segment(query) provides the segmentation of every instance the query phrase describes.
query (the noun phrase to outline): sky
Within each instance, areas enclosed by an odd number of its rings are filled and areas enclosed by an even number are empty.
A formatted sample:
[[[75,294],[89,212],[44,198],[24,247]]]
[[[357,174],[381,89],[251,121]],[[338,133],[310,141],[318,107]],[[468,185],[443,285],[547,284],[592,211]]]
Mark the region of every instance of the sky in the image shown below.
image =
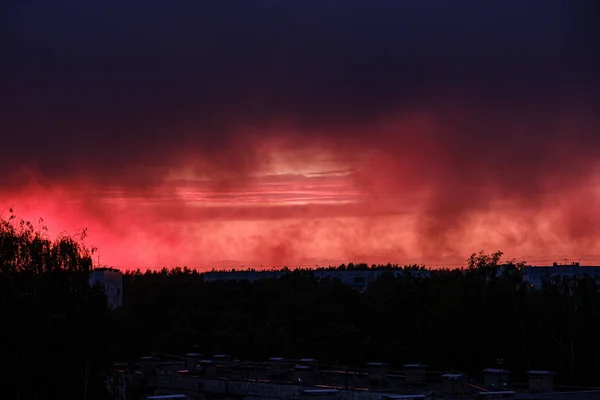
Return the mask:
[[[566,259],[600,264],[600,4],[593,0],[417,0],[291,0],[121,1],[29,0],[1,4],[0,41],[4,50],[0,67],[0,130],[2,139],[0,208],[49,227],[51,234],[78,234],[87,227],[86,244],[98,247],[99,263],[124,269],[184,265],[192,267],[310,265],[345,262],[427,263],[432,266],[462,264],[472,252],[502,250],[508,258],[543,263]]]

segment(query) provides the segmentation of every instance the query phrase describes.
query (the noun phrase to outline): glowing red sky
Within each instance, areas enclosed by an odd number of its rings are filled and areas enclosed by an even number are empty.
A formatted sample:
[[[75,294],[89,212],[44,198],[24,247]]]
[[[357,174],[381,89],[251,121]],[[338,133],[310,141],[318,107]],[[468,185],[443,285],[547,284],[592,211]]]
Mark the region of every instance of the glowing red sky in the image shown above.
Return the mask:
[[[597,236],[599,227],[597,166],[585,159],[582,163],[570,162],[568,174],[560,161],[562,146],[545,149],[553,152],[543,159],[536,156],[538,166],[509,158],[490,160],[491,154],[469,155],[468,151],[453,155],[441,141],[432,142],[431,136],[450,128],[447,123],[420,115],[361,128],[371,132],[370,143],[361,144],[349,139],[324,139],[315,144],[300,144],[294,139],[306,134],[280,126],[281,136],[255,144],[258,154],[249,170],[231,171],[227,176],[201,173],[209,170],[201,159],[172,164],[162,170],[160,183],[144,188],[122,186],[115,189],[80,178],[72,184],[44,184],[31,175],[30,184],[16,192],[2,193],[2,204],[15,207],[17,214],[35,221],[42,216],[53,234],[65,230],[75,234],[84,227],[90,231],[86,243],[98,246],[101,263],[125,268],[185,265],[200,268],[221,267],[226,259],[229,266],[310,265],[351,261],[384,262],[424,262],[435,265],[462,263],[472,251],[502,249],[508,256],[540,262],[566,258],[593,263],[600,251]],[[584,120],[554,124],[558,137],[570,135],[569,129],[581,129]],[[157,173],[133,169],[122,171],[127,181],[135,181],[136,174]],[[239,157],[237,150],[231,150],[230,157]]]
[[[99,247],[100,263],[123,268],[151,268],[181,265],[202,268],[239,265],[258,266],[360,262],[463,264],[471,252],[503,250],[507,256],[541,264],[566,258],[587,263],[600,263],[599,161],[600,157],[600,61],[598,7],[597,1],[418,1],[317,1],[146,2],[140,5],[35,1],[9,3],[0,15],[8,17],[0,26],[8,31],[5,62],[0,65],[0,128],[3,152],[0,161],[0,208],[14,208],[17,215],[35,221],[42,217],[52,234],[88,229],[87,244]]]

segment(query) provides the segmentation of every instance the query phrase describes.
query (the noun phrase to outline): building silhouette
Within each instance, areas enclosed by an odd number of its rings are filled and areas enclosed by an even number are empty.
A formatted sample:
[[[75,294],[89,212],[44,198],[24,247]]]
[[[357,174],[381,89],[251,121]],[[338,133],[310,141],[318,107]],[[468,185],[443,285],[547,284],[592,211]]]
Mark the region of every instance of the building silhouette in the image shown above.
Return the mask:
[[[114,310],[123,304],[123,278],[122,273],[116,270],[107,268],[98,268],[91,271],[89,282],[91,286],[100,286],[105,294],[106,295],[108,308]]]

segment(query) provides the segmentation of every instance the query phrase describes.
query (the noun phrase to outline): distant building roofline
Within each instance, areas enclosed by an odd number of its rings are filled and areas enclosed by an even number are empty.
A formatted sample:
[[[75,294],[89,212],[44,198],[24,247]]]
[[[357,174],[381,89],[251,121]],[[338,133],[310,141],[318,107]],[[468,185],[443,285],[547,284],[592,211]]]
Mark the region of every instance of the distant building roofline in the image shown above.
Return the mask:
[[[106,271],[122,273],[119,269],[114,268],[110,267],[95,267],[97,268],[92,268],[91,271]]]
[[[467,378],[467,376],[461,373],[447,373],[442,375],[441,376],[441,377],[446,379],[453,380],[463,379]]]
[[[513,391],[491,391],[485,392],[481,391],[483,392],[478,392],[478,395],[482,396],[486,396],[505,395],[513,395],[516,393]]]
[[[541,370],[531,370],[526,372],[527,375],[538,376],[551,376],[556,375],[555,373],[551,371]]]
[[[483,370],[484,373],[501,374],[509,374],[510,372],[510,371],[506,369],[492,368],[487,368]]]

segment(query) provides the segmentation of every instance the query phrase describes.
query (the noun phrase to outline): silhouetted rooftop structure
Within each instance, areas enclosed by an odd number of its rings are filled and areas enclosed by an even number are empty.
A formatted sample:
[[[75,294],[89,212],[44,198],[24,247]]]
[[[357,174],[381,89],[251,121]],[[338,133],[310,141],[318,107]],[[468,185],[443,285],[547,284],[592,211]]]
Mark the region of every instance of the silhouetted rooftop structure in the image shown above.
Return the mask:
[[[264,362],[243,362],[232,358],[227,362],[228,368],[215,370],[209,375],[200,369],[194,370],[183,369],[185,362],[169,361],[156,362],[155,357],[148,357],[141,360],[146,367],[141,370],[147,378],[149,386],[160,393],[184,394],[195,398],[195,394],[207,393],[213,396],[220,395],[254,397],[260,398],[262,393],[287,393],[285,397],[291,399],[316,398],[330,400],[338,400],[351,397],[356,400],[373,400],[384,399],[395,400],[451,398],[460,399],[531,399],[588,400],[600,398],[600,389],[581,389],[546,386],[547,382],[527,384],[525,377],[543,378],[554,377],[552,372],[540,370],[529,371],[521,377],[521,383],[508,383],[509,370],[501,368],[487,368],[482,371],[484,381],[474,380],[459,372],[428,371],[424,364],[405,364],[402,371],[386,370],[389,366],[382,362],[366,363],[366,369],[351,369],[322,365],[318,371],[308,365],[296,364],[286,364],[285,368],[293,373],[274,376],[270,372],[271,363],[286,361],[281,357],[274,357]],[[382,368],[382,380],[374,383],[370,375],[372,368]],[[154,374],[149,373],[147,360],[158,369]],[[121,367],[115,373],[122,374],[131,369]],[[416,381],[410,376],[414,372],[418,374]]]

